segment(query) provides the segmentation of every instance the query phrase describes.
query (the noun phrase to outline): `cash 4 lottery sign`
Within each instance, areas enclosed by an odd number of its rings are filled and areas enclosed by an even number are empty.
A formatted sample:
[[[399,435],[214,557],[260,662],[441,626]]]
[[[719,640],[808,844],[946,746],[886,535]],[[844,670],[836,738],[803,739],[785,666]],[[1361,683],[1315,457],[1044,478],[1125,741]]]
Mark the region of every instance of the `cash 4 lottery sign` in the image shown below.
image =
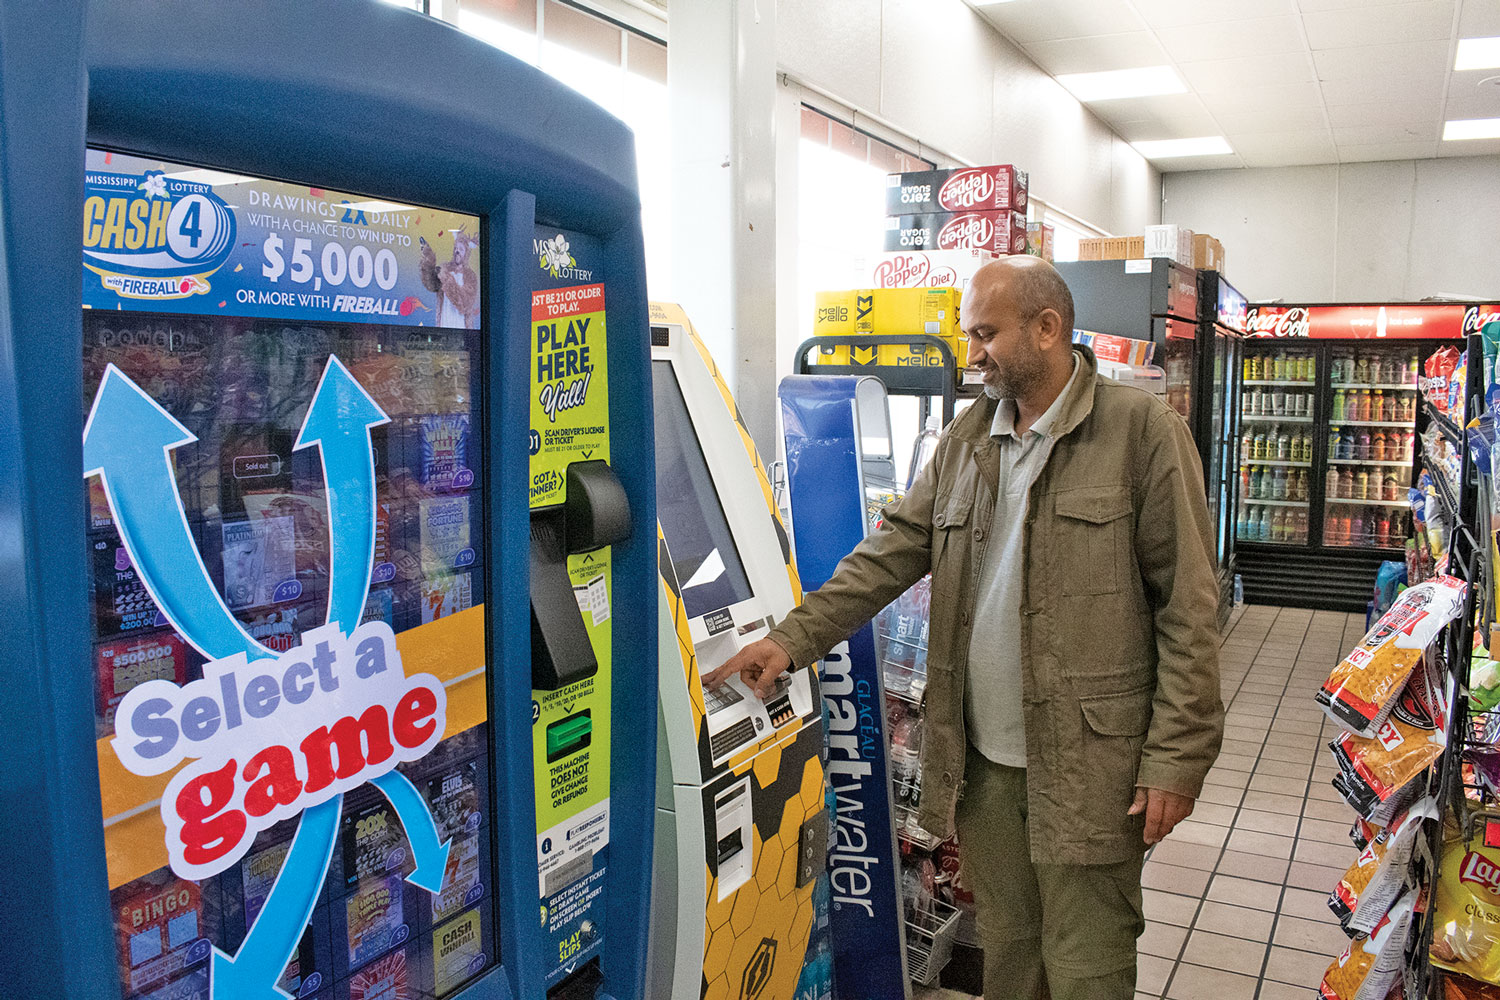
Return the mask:
[[[441,892],[449,852],[424,797],[395,765],[427,755],[447,726],[443,684],[430,674],[406,675],[391,627],[381,620],[360,624],[368,593],[376,542],[376,482],[370,431],[390,420],[339,359],[330,355],[294,445],[295,449],[318,447],[327,486],[330,584],[326,623],[307,632],[297,646],[278,652],[260,644],[232,614],[210,577],[187,522],[173,467],[173,451],[196,441],[194,435],[120,370],[110,364],[100,382],[84,431],[85,477],[99,475],[124,546],[152,599],[174,628],[208,659],[202,678],[183,685],[153,679],[130,690],[118,708],[112,749],[128,771],[150,777],[177,769],[159,802],[172,871],[198,881],[223,871],[247,853],[258,830],[300,815],[299,827],[271,891],[235,955],[212,948],[210,1000],[286,997],[275,984],[297,947],[326,877],[339,826],[343,794],[369,781],[387,798],[405,830],[417,866],[405,879],[432,894]]]
[[[477,217],[93,149],[87,152],[82,242],[85,275],[83,301],[87,307],[305,320],[327,320],[468,329],[480,327],[480,226]]]

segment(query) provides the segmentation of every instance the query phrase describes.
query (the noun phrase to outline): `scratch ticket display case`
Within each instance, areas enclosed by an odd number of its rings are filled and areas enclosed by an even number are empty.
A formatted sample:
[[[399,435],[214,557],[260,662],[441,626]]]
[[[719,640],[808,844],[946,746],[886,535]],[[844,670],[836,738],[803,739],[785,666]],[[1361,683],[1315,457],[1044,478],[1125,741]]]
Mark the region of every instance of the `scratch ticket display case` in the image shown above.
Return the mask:
[[[653,997],[782,1000],[823,996],[809,983],[832,972],[819,932],[816,902],[829,834],[824,785],[822,703],[815,671],[793,671],[764,701],[736,677],[712,690],[700,680],[744,645],[760,639],[802,599],[789,543],[760,457],[711,355],[679,306],[652,303],[651,334],[662,583],[656,853],[650,992]]]
[[[433,1000],[437,998],[643,998],[655,742],[657,572],[642,249],[629,132],[569,89],[430,18],[378,4],[330,0],[314,8],[151,0],[58,5],[0,19],[0,98],[8,131],[0,178],[5,220],[0,332],[1,580],[15,622],[4,638],[4,773],[0,826],[0,879],[30,886],[39,905],[0,917],[7,995],[154,1000]],[[368,82],[372,54],[395,88]]]

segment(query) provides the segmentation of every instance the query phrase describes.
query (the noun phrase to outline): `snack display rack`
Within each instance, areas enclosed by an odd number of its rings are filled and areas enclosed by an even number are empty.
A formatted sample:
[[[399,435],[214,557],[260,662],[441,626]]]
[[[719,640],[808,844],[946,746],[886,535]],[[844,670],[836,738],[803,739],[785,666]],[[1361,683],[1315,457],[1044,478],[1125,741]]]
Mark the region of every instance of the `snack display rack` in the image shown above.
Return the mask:
[[[1350,834],[1362,853],[1328,900],[1351,940],[1347,950],[1332,960],[1320,991],[1325,1000],[1383,1000],[1387,997],[1469,999],[1493,988],[1471,982],[1454,969],[1474,970],[1472,955],[1481,942],[1468,931],[1479,930],[1500,964],[1500,945],[1483,916],[1463,917],[1465,903],[1444,886],[1474,879],[1457,870],[1470,864],[1475,846],[1500,847],[1500,786],[1482,778],[1478,760],[1494,753],[1500,734],[1500,690],[1487,712],[1471,702],[1470,666],[1476,641],[1489,648],[1489,623],[1494,617],[1491,529],[1486,497],[1491,495],[1487,446],[1495,437],[1484,411],[1481,336],[1468,337],[1470,367],[1455,374],[1449,405],[1425,404],[1431,425],[1423,447],[1423,472],[1410,497],[1417,537],[1408,548],[1409,582],[1462,585],[1462,598],[1446,612],[1451,619],[1432,640],[1411,678],[1387,696],[1393,712],[1368,741],[1344,733],[1330,745],[1341,767],[1334,783],[1359,813]],[[1375,641],[1411,632],[1441,602],[1425,605],[1408,599],[1381,619],[1338,669],[1378,669]],[[1500,880],[1480,891],[1500,895]],[[1319,696],[1326,705],[1334,677]],[[1449,445],[1445,450],[1432,443],[1439,437]]]

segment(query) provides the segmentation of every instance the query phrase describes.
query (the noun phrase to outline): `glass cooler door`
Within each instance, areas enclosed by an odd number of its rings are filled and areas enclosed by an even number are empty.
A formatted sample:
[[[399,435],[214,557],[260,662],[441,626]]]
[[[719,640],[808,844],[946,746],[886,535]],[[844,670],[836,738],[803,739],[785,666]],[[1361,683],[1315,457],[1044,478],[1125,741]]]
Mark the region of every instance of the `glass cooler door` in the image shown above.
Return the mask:
[[[1302,546],[1308,543],[1316,406],[1316,346],[1290,345],[1282,341],[1246,341],[1242,365],[1241,428],[1239,439],[1239,508],[1236,535],[1240,541]]]
[[[1392,549],[1402,548],[1410,526],[1407,491],[1410,481],[1418,407],[1418,350],[1404,345],[1346,341],[1332,346],[1330,365],[1331,410],[1328,423],[1327,466],[1324,475],[1324,509],[1323,542],[1325,546]]]

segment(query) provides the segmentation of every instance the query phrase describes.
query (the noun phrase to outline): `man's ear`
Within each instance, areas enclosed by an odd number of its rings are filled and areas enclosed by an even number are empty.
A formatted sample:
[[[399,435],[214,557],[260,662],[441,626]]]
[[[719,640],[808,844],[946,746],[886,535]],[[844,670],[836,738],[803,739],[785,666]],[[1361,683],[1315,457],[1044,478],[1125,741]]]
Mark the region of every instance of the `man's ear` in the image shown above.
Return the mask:
[[[1072,330],[1064,330],[1060,315],[1055,309],[1045,308],[1036,316],[1038,343],[1039,348],[1044,352],[1057,349],[1060,343],[1071,342]]]

